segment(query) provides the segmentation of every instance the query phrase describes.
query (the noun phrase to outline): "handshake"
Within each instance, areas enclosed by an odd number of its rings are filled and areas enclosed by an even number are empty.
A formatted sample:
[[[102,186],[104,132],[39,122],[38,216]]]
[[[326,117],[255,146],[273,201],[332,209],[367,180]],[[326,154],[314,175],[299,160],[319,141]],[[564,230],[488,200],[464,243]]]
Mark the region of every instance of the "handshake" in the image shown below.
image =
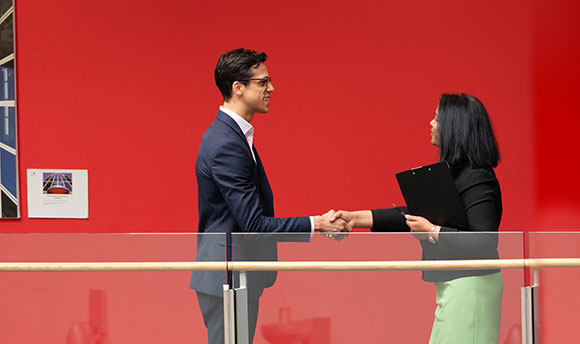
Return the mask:
[[[348,212],[340,211],[336,212],[333,210],[331,210],[326,213],[322,215],[317,216],[313,216],[314,222],[315,230],[319,231],[325,234],[326,237],[336,240],[341,240],[348,236],[348,233],[353,231],[352,230],[354,222],[349,219]]]

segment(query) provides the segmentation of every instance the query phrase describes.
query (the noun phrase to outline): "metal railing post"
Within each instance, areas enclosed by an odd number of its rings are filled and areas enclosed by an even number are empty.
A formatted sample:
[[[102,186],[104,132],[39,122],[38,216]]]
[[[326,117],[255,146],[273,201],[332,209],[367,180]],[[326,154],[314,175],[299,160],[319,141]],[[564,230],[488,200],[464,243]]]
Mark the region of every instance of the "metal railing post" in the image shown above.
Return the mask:
[[[533,326],[532,297],[531,298],[532,292],[531,287],[527,286],[521,288],[521,318],[522,328],[521,326],[522,334],[522,344],[533,344]]]
[[[539,300],[540,282],[539,269],[533,269],[534,282],[532,286],[533,290],[532,300],[533,312],[533,321],[534,321],[533,325],[534,331],[533,336],[534,339],[533,344],[540,344],[540,313]]]
[[[522,306],[522,344],[540,344],[539,333],[540,328],[539,315],[539,273],[538,269],[533,269],[532,276],[532,285],[523,287],[522,290],[521,302]]]
[[[224,344],[236,344],[235,321],[235,313],[234,290],[229,288],[229,284],[224,284],[223,287],[224,326]]]
[[[235,289],[235,309],[236,331],[237,344],[249,344],[249,336],[248,313],[248,306],[247,275],[247,271],[240,271],[240,287]]]

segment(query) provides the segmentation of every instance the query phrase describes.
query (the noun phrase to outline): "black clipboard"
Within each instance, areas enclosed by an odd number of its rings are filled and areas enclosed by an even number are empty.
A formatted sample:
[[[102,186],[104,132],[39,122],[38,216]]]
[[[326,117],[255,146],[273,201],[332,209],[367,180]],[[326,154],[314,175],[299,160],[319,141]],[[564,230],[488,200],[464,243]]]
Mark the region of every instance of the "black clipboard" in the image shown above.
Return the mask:
[[[468,228],[468,223],[463,204],[461,200],[451,173],[448,163],[444,161],[430,165],[424,166],[401,172],[395,174],[396,178],[410,214],[424,217],[434,224],[460,229],[464,229]]]

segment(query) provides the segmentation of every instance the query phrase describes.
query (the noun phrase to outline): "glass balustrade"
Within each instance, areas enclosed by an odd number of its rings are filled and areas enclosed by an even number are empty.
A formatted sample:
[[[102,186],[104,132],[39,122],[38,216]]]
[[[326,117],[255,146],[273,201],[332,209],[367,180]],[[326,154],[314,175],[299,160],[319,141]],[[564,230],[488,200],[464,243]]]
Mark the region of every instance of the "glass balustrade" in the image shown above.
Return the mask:
[[[191,271],[116,271],[109,272],[0,272],[0,343],[28,344],[33,343],[76,344],[93,343],[200,343],[207,342],[206,332],[194,292],[189,287]],[[195,259],[198,239],[207,239],[223,246],[225,242],[225,234],[192,235],[187,234],[1,234],[0,239],[0,262],[191,262]],[[225,268],[225,254],[222,259]]]
[[[422,274],[427,279],[448,279],[463,275],[477,275],[484,270],[404,271],[405,266],[394,266],[397,270],[378,270],[382,267],[360,267],[361,271],[278,271],[275,285],[264,290],[260,303],[259,316],[253,343],[428,343],[434,319],[436,293],[434,283],[422,281]],[[497,258],[496,251],[502,259],[523,259],[523,233],[479,233],[475,235],[468,233],[441,233],[437,244],[420,241],[408,233],[353,233],[339,241],[332,240],[320,234],[310,235],[281,234],[277,235],[249,234],[233,234],[233,268],[237,271],[236,262],[253,256],[253,252],[260,247],[271,247],[278,243],[278,262],[312,262],[335,261],[372,262],[389,261],[394,264],[404,261],[421,261],[423,247],[429,251],[441,246],[437,255],[447,259],[478,259]],[[503,295],[501,299],[500,343],[521,343],[521,335],[513,335],[520,332],[521,322],[521,288],[524,284],[524,268],[502,269]],[[249,272],[248,277],[248,289],[252,288],[252,278],[260,280],[259,274],[264,272]]]
[[[578,258],[580,250],[580,233],[533,233],[502,232],[498,233],[441,233],[437,244],[419,240],[408,233],[352,233],[339,241],[330,239],[321,234],[233,234],[229,240],[225,234],[0,234],[0,263],[18,262],[151,263],[170,262],[166,267],[152,267],[158,270],[171,266],[175,271],[128,271],[126,266],[117,271],[15,272],[0,271],[0,343],[82,343],[90,337],[93,343],[207,343],[207,336],[196,294],[191,288],[193,266],[180,265],[194,262],[199,246],[201,260],[220,262],[215,272],[194,273],[193,284],[198,288],[226,283],[226,266],[233,270],[234,287],[240,287],[239,271],[266,269],[244,273],[249,299],[261,296],[254,343],[428,343],[436,307],[436,291],[434,283],[421,279],[453,279],[493,272],[485,263],[500,258],[503,287],[499,339],[500,344],[521,343],[521,289],[526,283],[524,267],[514,263],[522,260],[526,251],[530,258]],[[539,282],[541,339],[543,343],[566,342],[575,335],[571,332],[580,300],[574,291],[580,276],[578,268],[549,267],[530,274],[532,282]],[[263,267],[265,262],[279,261],[285,265]],[[460,269],[454,264],[459,260],[470,264]],[[225,262],[231,246],[231,263]],[[442,272],[438,266],[449,261],[455,261],[444,266]]]
[[[580,308],[580,296],[577,289],[580,284],[580,267],[554,268],[539,268],[531,273],[532,282],[538,285],[539,305],[538,320],[540,324],[539,333],[540,343],[570,343],[579,341],[576,333],[577,315]],[[531,232],[527,234],[528,258],[580,258],[580,232]]]

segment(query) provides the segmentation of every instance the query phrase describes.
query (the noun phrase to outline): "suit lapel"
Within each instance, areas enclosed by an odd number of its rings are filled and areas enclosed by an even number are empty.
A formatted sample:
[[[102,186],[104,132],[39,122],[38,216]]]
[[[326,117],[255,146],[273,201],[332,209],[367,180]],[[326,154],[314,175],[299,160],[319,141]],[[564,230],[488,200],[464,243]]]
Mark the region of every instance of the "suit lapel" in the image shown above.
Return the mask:
[[[274,216],[273,199],[273,193],[266,175],[265,170],[258,153],[254,145],[253,147],[253,151],[256,158],[256,162],[259,182],[258,185],[259,190],[262,200],[265,204],[264,203],[264,208],[268,216]]]
[[[269,216],[274,216],[273,199],[273,194],[263,166],[255,146],[252,147],[256,161],[254,165],[254,181],[258,192],[266,215]],[[245,136],[236,122],[229,116],[222,111],[218,111],[216,119],[221,121],[227,124],[239,137],[243,146],[247,148],[251,158],[251,152]]]

